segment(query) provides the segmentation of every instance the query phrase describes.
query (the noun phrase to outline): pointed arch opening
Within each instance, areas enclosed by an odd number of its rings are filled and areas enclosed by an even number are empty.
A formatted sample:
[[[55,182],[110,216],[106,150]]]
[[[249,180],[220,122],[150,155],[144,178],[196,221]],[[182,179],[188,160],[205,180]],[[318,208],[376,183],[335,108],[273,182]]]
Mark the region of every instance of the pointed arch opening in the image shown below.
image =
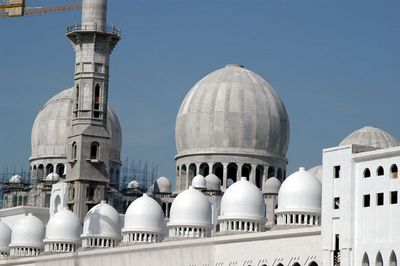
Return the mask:
[[[72,160],[76,160],[77,158],[77,144],[78,143],[74,142],[72,144]]]
[[[283,179],[282,169],[278,169],[277,172],[277,178],[282,181]]]
[[[188,168],[189,174],[188,186],[191,186],[193,178],[197,175],[197,172],[196,165],[193,163],[189,165],[189,170]]]
[[[378,252],[376,258],[376,260],[375,265],[378,266],[383,266],[383,260],[381,252]]]
[[[389,266],[397,266],[397,257],[394,251],[392,251],[390,257],[389,262]]]
[[[297,262],[296,262],[291,265],[293,266],[299,266],[301,265]]]
[[[314,261],[313,261],[309,263],[308,266],[318,266],[318,264]]]
[[[362,266],[368,266],[370,265],[369,258],[367,254],[368,253],[364,253],[362,261]]]

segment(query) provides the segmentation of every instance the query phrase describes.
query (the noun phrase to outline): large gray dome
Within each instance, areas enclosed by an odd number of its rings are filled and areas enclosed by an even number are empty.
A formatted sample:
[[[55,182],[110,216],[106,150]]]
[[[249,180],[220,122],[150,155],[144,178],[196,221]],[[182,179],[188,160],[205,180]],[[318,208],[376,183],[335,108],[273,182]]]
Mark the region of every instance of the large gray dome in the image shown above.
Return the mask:
[[[70,131],[71,119],[73,104],[73,89],[71,88],[62,91],[50,99],[42,108],[37,115],[32,128],[31,143],[32,150],[30,159],[31,161],[44,158],[61,158],[65,159],[67,151],[67,138]],[[110,161],[119,162],[122,139],[121,128],[118,118],[109,105],[108,109],[107,126],[111,136],[111,140]]]
[[[374,127],[366,126],[353,132],[340,142],[339,146],[346,145],[354,144],[359,145],[370,146],[378,148],[386,148],[399,146],[400,144],[395,138],[385,131],[381,129]]]
[[[176,142],[178,157],[183,155],[201,153],[230,153],[251,154],[284,158],[288,149],[289,133],[289,125],[288,116],[283,103],[273,89],[265,80],[255,73],[237,65],[228,65],[223,68],[212,72],[201,80],[189,91],[179,109],[176,122]]]

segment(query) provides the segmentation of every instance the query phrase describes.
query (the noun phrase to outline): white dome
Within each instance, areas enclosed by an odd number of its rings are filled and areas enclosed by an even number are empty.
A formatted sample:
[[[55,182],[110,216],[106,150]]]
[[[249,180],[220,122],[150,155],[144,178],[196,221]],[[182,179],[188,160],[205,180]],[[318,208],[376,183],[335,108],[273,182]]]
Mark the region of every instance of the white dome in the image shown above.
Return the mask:
[[[172,204],[170,212],[170,220],[167,226],[182,226],[205,227],[212,227],[212,213],[211,206],[207,198],[204,194],[197,190],[192,187],[188,187],[190,188],[180,193],[175,199]]]
[[[23,179],[20,175],[16,175],[12,176],[9,180],[9,183],[22,183]]]
[[[280,187],[281,187],[281,183],[279,179],[275,177],[271,177],[267,179],[264,184],[264,189],[263,193],[266,194],[274,194],[278,195]]]
[[[211,153],[247,154],[272,157],[285,160],[289,139],[289,122],[287,113],[284,105],[275,91],[263,78],[239,65],[228,65],[211,73],[196,83],[186,96],[181,105],[176,120],[176,135],[177,157],[188,155]]]
[[[80,241],[80,236],[82,232],[82,225],[77,215],[67,209],[63,209],[52,216],[49,221],[46,227],[46,235],[45,242],[52,242],[77,243],[77,245]]]
[[[60,176],[56,173],[52,172],[53,173],[48,174],[45,180],[46,181],[50,181],[54,182],[59,181]]]
[[[141,187],[139,186],[141,186],[139,182],[135,180],[133,180],[129,182],[127,186],[128,189],[137,189]]]
[[[18,221],[13,227],[11,238],[11,242],[10,247],[17,247],[38,248],[43,248],[43,240],[45,232],[45,227],[41,220],[29,213],[29,214],[18,220]]]
[[[11,239],[11,234],[12,234],[11,230],[8,225],[7,226],[4,222],[0,221],[0,253],[8,253],[9,251],[9,247]]]
[[[99,237],[121,239],[121,226],[122,228],[120,217],[117,211],[111,206],[104,201],[91,208],[85,217],[83,227],[83,232],[82,237]]]
[[[143,196],[133,201],[129,206],[126,212],[125,217],[125,225],[122,231],[125,232],[151,232],[164,234],[165,227],[164,214],[158,202],[153,199],[146,194],[143,195]]]
[[[195,188],[202,189],[206,189],[206,182],[205,178],[201,175],[196,175],[192,180],[192,186]]]
[[[229,220],[229,219],[252,220],[265,220],[265,212],[266,208],[263,196],[260,190],[253,184],[247,181],[245,177],[242,177],[241,180],[236,182],[229,187],[225,192],[222,198],[221,205],[221,213],[218,219]]]
[[[213,174],[210,174],[205,177],[206,183],[207,192],[208,191],[220,191],[221,187],[221,181],[217,176]]]
[[[340,142],[339,146],[346,145],[354,144],[359,145],[370,146],[378,148],[386,148],[399,146],[400,144],[395,138],[388,133],[381,129],[375,127],[367,126],[353,132]]]
[[[299,170],[288,177],[286,179],[283,183],[279,191],[278,200],[278,206],[277,213],[286,212],[294,212],[317,213],[321,213],[321,184],[318,179],[308,173],[302,166]]]
[[[318,166],[316,166],[309,169],[306,171],[309,173],[319,180],[322,184],[322,166],[320,165]]]
[[[53,159],[61,163],[60,158],[65,160],[67,152],[67,139],[70,132],[72,110],[73,106],[73,87],[60,92],[50,99],[41,109],[37,115],[33,124],[31,138],[31,149],[32,151],[30,159],[31,162],[38,159]],[[122,136],[120,124],[118,118],[113,110],[108,105],[107,122],[107,128],[110,133],[110,161],[116,162],[120,162],[120,155],[122,140]]]
[[[161,176],[154,182],[153,187],[153,192],[156,193],[166,193],[170,194],[171,192],[171,185],[169,179],[163,176]]]

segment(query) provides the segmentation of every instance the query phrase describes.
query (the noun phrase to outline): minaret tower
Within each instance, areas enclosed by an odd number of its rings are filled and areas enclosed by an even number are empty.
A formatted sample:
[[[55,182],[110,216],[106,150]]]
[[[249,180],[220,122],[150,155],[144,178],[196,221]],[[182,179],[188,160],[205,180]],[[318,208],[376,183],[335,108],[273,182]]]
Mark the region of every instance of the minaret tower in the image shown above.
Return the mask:
[[[107,0],[82,0],[82,24],[67,27],[67,35],[72,44],[76,54],[74,85],[74,103],[71,130],[68,140],[68,168],[66,180],[68,184],[68,207],[82,219],[91,207],[105,199],[106,188],[109,181],[108,173],[110,133],[107,129],[108,86],[109,82],[109,61],[110,55],[120,38],[120,32],[113,27],[109,28],[106,23],[107,11]]]

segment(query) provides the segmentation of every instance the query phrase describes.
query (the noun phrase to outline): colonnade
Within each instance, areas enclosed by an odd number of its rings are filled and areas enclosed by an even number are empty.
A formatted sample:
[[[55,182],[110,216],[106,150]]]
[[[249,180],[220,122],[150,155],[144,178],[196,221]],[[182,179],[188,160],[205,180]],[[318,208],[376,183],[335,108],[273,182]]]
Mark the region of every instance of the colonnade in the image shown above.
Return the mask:
[[[320,217],[319,215],[305,214],[295,214],[292,213],[288,214],[278,214],[277,219],[277,224],[280,225],[308,225],[319,226],[320,224]]]
[[[10,256],[20,256],[18,257],[25,256],[37,256],[40,254],[41,250],[40,248],[36,248],[18,247],[11,247],[10,250]]]
[[[161,234],[150,233],[146,233],[124,232],[123,235],[123,242],[127,243],[130,242],[141,242],[152,243],[161,242],[163,238],[162,238]]]
[[[49,243],[45,243],[44,247],[46,252],[72,252],[76,251],[77,246],[73,243],[69,243],[51,242],[47,242]]]
[[[202,238],[207,237],[211,237],[211,229],[206,228],[194,227],[186,227],[180,226],[182,227],[176,226],[177,227],[173,226],[175,227],[171,227],[169,231],[170,233],[168,234],[172,237],[197,237]]]
[[[198,174],[205,176],[212,173],[218,176],[221,181],[221,189],[224,190],[229,186],[228,179],[230,179],[235,182],[243,176],[247,178],[250,182],[254,184],[261,190],[263,189],[263,182],[270,177],[274,176],[283,181],[286,174],[284,168],[276,168],[273,166],[260,164],[242,163],[232,162],[228,163],[216,162],[201,162],[203,163],[177,164],[177,186],[179,190],[183,190],[189,187],[194,176]]]
[[[114,239],[105,238],[89,237],[85,237],[83,238],[82,239],[82,247],[115,247],[119,244],[120,240]]]
[[[261,223],[262,222],[252,221],[245,221],[229,220],[225,220],[227,221],[222,221],[219,223],[221,232],[228,231],[232,231],[251,232],[261,232],[263,227]]]

